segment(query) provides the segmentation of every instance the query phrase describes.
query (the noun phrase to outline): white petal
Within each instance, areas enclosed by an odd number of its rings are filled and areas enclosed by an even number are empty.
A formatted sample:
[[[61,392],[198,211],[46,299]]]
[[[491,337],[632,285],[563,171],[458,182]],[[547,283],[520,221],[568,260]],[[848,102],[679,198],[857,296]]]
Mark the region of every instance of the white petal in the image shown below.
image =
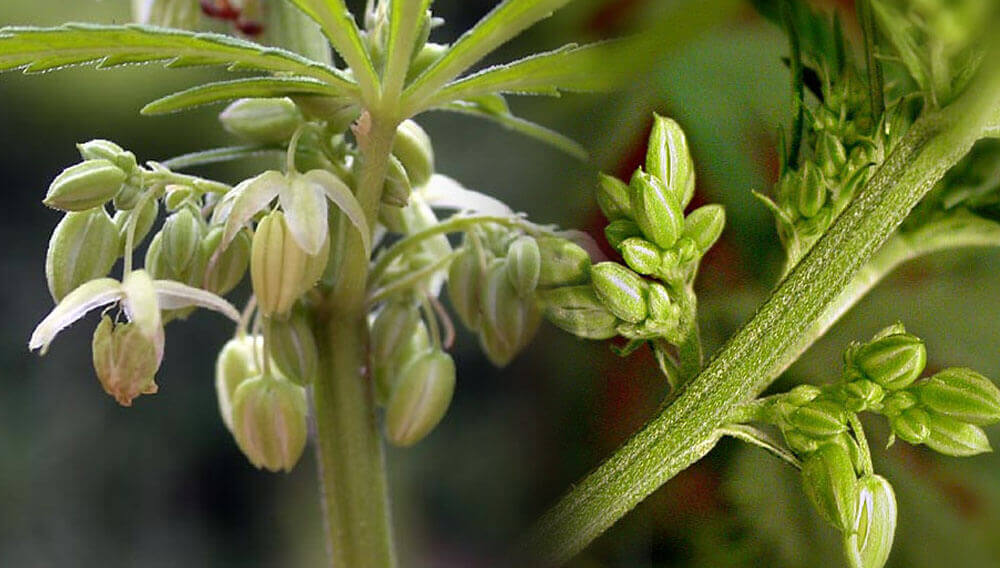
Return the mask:
[[[282,189],[279,195],[280,204],[285,214],[285,218],[289,229],[294,239],[304,251],[311,255],[318,254],[327,238],[329,229],[327,213],[328,209],[324,187],[304,176],[297,175],[288,186]]]
[[[366,256],[371,256],[371,231],[364,212],[356,197],[347,185],[333,174],[325,170],[318,169],[307,172],[303,177],[321,186],[330,200],[345,214],[360,233]]]
[[[470,211],[481,214],[496,216],[507,216],[513,214],[513,210],[501,201],[486,194],[467,189],[455,180],[447,176],[439,174],[434,174],[424,188],[419,190],[427,203],[436,208],[455,209],[463,211]]]
[[[123,296],[122,283],[110,278],[102,278],[87,282],[78,287],[65,296],[62,300],[36,327],[29,341],[29,350],[41,349],[42,355],[47,351],[48,346],[59,332],[81,318],[91,310],[120,300]]]
[[[241,183],[232,191],[239,191],[239,195],[234,199],[232,207],[227,216],[225,228],[219,250],[225,250],[241,229],[262,209],[279,194],[282,188],[287,187],[287,180],[281,172],[271,170]]]
[[[226,300],[210,292],[189,286],[182,283],[170,280],[157,280],[152,283],[156,291],[160,307],[164,309],[179,309],[194,306],[206,308],[220,313],[237,322],[241,319],[239,311]]]

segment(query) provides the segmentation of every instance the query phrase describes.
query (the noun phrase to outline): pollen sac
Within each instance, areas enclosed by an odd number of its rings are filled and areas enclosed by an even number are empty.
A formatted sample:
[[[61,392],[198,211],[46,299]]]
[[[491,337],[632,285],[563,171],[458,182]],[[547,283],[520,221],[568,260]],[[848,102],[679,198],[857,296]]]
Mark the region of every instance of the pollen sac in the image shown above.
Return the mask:
[[[647,293],[648,287],[641,277],[631,270],[619,264],[611,262],[604,262],[593,266],[592,271],[593,286],[597,296],[612,313],[620,319],[630,323],[640,323],[648,316]]]
[[[293,309],[288,319],[276,318],[269,319],[265,324],[269,329],[269,338],[268,347],[270,356],[283,375],[300,386],[306,386],[312,383],[318,371],[319,359],[314,333],[303,309]]]
[[[541,266],[541,253],[537,242],[534,238],[527,236],[520,236],[510,246],[507,252],[507,275],[511,283],[519,295],[523,298],[531,296],[537,287],[539,281]]]
[[[454,390],[456,374],[453,360],[447,353],[438,350],[429,352],[417,358],[405,367],[398,382],[394,385],[387,407],[385,418],[385,433],[389,442],[397,446],[406,447],[414,445],[428,435],[444,416],[451,401]]]
[[[617,334],[616,328],[620,320],[603,305],[590,285],[576,285],[539,291],[538,296],[546,319],[561,329],[582,338],[602,340],[611,338]]]
[[[695,175],[693,162],[685,135],[679,124],[668,118],[654,115],[654,122],[648,144],[646,160],[646,171],[660,180],[665,187],[673,194],[681,209],[685,208],[693,197],[695,185]]]
[[[162,230],[162,253],[167,263],[175,274],[184,274],[197,255],[203,235],[202,221],[187,207],[167,217]]]
[[[261,375],[244,381],[235,390],[232,409],[234,438],[243,453],[254,466],[272,471],[290,471],[301,457],[307,438],[307,404],[305,390],[285,379],[268,375]]]
[[[591,259],[587,252],[580,246],[566,239],[555,237],[544,237],[537,240],[541,260],[539,275],[538,288],[546,288],[588,283],[590,277]]]
[[[434,172],[434,156],[430,138],[424,130],[415,122],[411,120],[404,120],[397,129],[392,149],[392,155],[396,157],[403,167],[412,186],[421,187],[429,181]]]
[[[683,236],[691,239],[699,256],[704,255],[720,237],[725,224],[725,211],[721,205],[714,204],[704,206],[694,210],[686,217],[684,225]]]
[[[892,548],[897,520],[897,505],[895,495],[891,485],[886,479],[877,475],[863,476],[859,481],[854,525],[844,538],[845,553],[852,568],[882,568],[885,564]]]
[[[86,282],[107,275],[120,254],[121,247],[117,229],[103,208],[95,208],[87,211],[67,213],[56,227],[50,240],[46,256],[45,268],[48,287],[53,298],[57,303],[71,291]]]
[[[248,141],[262,144],[287,142],[304,119],[295,104],[288,98],[257,98],[255,99],[242,99],[232,103],[218,116],[223,126],[229,132]]]
[[[823,518],[843,532],[849,531],[853,527],[857,501],[858,485],[854,467],[848,451],[839,444],[828,443],[820,446],[803,461],[802,476],[805,492]]]
[[[866,377],[889,390],[898,390],[906,388],[916,380],[926,365],[926,348],[922,340],[908,333],[897,333],[879,338],[861,347],[854,356],[854,364]]]
[[[111,318],[105,315],[95,331],[92,342],[93,364],[99,380],[104,390],[123,406],[131,406],[133,400],[141,394],[155,394],[158,389],[154,379],[160,364],[162,355],[158,351],[155,339],[151,338],[135,323],[114,323]]]
[[[938,414],[976,425],[987,425],[1000,421],[1000,392],[992,381],[970,369],[960,368],[946,369],[919,383],[912,389],[923,407]]]
[[[232,402],[236,389],[245,381],[261,374],[257,359],[262,356],[262,337],[246,335],[230,340],[224,345],[217,356],[215,370],[215,385],[220,414],[227,428],[232,432]]]
[[[200,243],[200,255],[207,260],[203,283],[203,288],[218,295],[224,295],[234,289],[243,278],[247,271],[250,259],[252,238],[248,230],[241,230],[225,250],[218,250],[224,231],[223,227],[215,227],[209,231],[207,235]]]
[[[392,356],[386,359],[372,361],[375,379],[375,389],[376,401],[381,405],[387,404],[395,386],[399,381],[402,375],[402,371],[411,363],[432,350],[430,337],[425,324],[419,319],[413,329],[413,333],[406,337],[401,345],[393,351]]]
[[[597,193],[597,201],[601,210],[609,220],[627,219],[631,217],[630,189],[628,185],[615,177],[602,173],[599,176],[599,183]]]
[[[634,219],[645,237],[663,249],[671,248],[682,233],[684,220],[681,206],[676,195],[669,190],[661,180],[638,169],[630,182],[631,204]]]
[[[381,361],[388,361],[410,338],[417,331],[417,327],[420,321],[420,317],[417,305],[408,299],[399,299],[387,303],[379,312],[372,323],[371,332],[371,357],[376,364]]]
[[[540,323],[540,314],[533,298],[521,298],[509,280],[506,260],[495,260],[487,270],[480,292],[480,303],[482,311],[482,318],[479,332],[480,344],[487,356],[494,365],[502,367],[508,364],[524,346],[528,344],[533,337]]]
[[[102,159],[94,159],[85,161],[66,169],[56,177],[50,186],[43,203],[49,207],[65,211],[82,211],[103,205],[118,193],[127,177],[124,171],[112,162]]]
[[[466,247],[465,251],[453,260],[449,268],[447,283],[448,295],[453,309],[467,328],[474,331],[478,330],[481,323],[482,314],[480,304],[480,291],[483,280],[483,268],[480,263],[480,259],[475,249],[471,247]]]
[[[329,238],[318,255],[308,255],[297,243],[291,234],[280,211],[275,211],[268,214],[258,225],[252,241],[251,260],[251,278],[254,292],[258,301],[258,309],[262,315],[284,317],[299,297],[316,283],[325,268],[329,253]]]

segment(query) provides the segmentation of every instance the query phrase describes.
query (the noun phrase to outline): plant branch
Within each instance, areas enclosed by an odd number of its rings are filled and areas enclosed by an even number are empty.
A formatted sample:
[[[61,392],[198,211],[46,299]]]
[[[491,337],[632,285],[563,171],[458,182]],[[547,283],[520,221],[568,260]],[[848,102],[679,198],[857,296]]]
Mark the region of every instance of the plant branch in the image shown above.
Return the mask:
[[[805,257],[797,264],[752,319],[724,346],[697,378],[687,384],[676,400],[573,489],[541,518],[526,542],[529,553],[544,564],[555,565],[567,561],[662,484],[710,451],[720,436],[719,429],[732,407],[756,397],[774,378],[813,321],[822,316],[861,269],[901,223],[907,214],[946,172],[969,150],[983,131],[991,107],[1000,89],[994,80],[984,89],[970,90],[946,109],[929,114],[916,122],[864,188]]]

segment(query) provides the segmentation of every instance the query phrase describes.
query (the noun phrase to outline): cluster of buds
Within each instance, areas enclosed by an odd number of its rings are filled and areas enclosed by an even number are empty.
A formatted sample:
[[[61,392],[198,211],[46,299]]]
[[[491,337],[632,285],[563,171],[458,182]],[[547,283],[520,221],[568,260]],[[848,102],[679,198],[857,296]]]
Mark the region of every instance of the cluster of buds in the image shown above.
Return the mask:
[[[927,359],[925,344],[898,323],[881,330],[868,342],[851,344],[844,354],[845,366],[840,382],[824,386],[800,385],[789,392],[764,399],[758,418],[779,428],[790,450],[802,460],[802,474],[805,490],[821,516],[843,533],[845,550],[853,567],[881,567],[889,555],[895,526],[896,506],[890,483],[871,472],[871,460],[857,414],[865,410],[884,415],[889,421],[893,436],[913,444],[923,444],[940,453],[952,456],[971,456],[990,450],[989,442],[981,426],[1000,422],[1000,390],[990,380],[969,369],[949,368],[921,380]]]
[[[724,210],[718,205],[703,206],[685,216],[684,211],[693,198],[695,183],[694,166],[683,131],[677,123],[667,118],[655,116],[644,168],[637,169],[628,185],[610,176],[602,175],[597,196],[599,205],[610,222],[604,231],[609,244],[623,256],[624,263],[600,262],[589,270],[590,286],[555,291],[545,295],[546,314],[560,327],[583,337],[602,339],[620,335],[636,342],[664,338],[675,344],[681,342],[693,326],[694,306],[692,286],[700,260],[720,236],[725,222]]]

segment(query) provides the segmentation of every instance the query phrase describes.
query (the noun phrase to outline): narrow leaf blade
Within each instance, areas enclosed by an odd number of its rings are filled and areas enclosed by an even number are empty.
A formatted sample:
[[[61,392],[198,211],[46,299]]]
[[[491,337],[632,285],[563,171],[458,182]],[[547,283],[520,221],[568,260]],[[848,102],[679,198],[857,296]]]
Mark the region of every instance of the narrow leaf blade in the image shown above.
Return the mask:
[[[259,77],[209,83],[198,86],[163,97],[148,104],[140,112],[145,115],[155,115],[175,112],[209,104],[243,98],[261,98],[280,97],[297,94],[353,97],[357,94],[351,89],[344,89],[313,79],[302,77]]]

